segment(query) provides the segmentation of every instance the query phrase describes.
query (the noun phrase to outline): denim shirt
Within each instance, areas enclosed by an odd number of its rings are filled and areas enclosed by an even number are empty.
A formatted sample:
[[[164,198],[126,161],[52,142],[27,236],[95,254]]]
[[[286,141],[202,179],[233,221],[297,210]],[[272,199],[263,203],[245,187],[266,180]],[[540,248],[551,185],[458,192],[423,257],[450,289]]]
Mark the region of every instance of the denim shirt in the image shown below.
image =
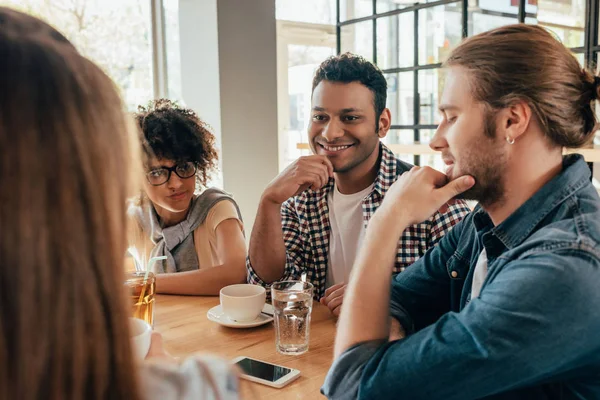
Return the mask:
[[[400,321],[407,334],[406,338],[391,342],[365,342],[348,349],[331,367],[322,390],[328,398],[393,399],[600,399],[600,199],[590,180],[589,169],[581,156],[571,155],[564,158],[562,172],[545,185],[501,224],[494,226],[486,211],[478,207],[420,259],[392,280],[391,315]],[[488,273],[478,298],[470,299],[473,272],[479,255],[485,247],[488,258]]]

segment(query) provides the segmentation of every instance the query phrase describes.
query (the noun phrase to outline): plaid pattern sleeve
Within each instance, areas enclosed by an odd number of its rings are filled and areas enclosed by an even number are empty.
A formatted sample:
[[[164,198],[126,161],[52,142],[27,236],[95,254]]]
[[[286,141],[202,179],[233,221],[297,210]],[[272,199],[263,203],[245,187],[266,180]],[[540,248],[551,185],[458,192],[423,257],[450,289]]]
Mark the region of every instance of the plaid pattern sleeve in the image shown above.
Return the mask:
[[[471,212],[469,206],[462,200],[454,200],[448,203],[448,208],[446,212],[442,213],[438,212],[432,217],[429,235],[428,247],[432,247],[436,245],[446,233],[450,230],[468,214]]]
[[[300,231],[300,224],[297,212],[294,206],[294,198],[292,198],[282,204],[281,211],[283,237],[286,249],[286,262],[284,275],[281,280],[299,280],[306,264],[305,256],[307,244]],[[263,281],[253,268],[248,256],[246,259],[247,275],[247,279],[249,283],[260,285],[269,288],[271,285]]]
[[[427,252],[430,248],[435,246],[443,236],[447,233],[471,211],[464,201],[453,201],[445,212],[437,212],[427,220],[421,223],[409,226],[405,230],[399,240],[396,261],[393,273],[403,272],[406,268],[414,263]]]

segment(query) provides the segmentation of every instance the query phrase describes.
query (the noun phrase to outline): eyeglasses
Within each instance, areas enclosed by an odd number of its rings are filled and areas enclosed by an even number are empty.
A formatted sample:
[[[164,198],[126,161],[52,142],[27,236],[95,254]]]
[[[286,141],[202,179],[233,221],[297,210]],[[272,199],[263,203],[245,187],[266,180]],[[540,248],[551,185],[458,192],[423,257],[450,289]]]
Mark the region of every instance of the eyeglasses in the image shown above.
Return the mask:
[[[186,179],[190,178],[196,174],[197,168],[196,163],[192,162],[188,162],[180,164],[171,167],[161,167],[153,169],[146,173],[146,177],[149,183],[154,186],[158,186],[163,184],[169,181],[172,172],[174,172],[178,177],[182,179]]]

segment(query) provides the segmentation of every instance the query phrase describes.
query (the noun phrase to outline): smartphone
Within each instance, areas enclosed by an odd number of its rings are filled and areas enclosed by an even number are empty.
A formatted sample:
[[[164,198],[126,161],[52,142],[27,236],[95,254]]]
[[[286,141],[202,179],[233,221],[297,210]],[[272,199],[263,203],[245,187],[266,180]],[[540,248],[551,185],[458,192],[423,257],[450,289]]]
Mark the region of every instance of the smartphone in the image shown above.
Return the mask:
[[[269,363],[243,356],[239,356],[232,361],[242,370],[242,378],[258,383],[277,388],[281,388],[299,377],[301,371]]]

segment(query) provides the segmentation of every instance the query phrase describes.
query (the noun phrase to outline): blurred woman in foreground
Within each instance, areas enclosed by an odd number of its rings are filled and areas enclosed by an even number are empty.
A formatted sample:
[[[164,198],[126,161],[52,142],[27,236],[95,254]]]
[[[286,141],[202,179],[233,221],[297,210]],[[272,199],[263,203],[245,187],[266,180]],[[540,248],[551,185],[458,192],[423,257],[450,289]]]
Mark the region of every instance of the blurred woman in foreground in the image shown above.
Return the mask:
[[[237,380],[226,363],[212,358],[192,358],[179,365],[162,350],[159,336],[154,336],[150,356],[156,356],[156,361],[134,365],[123,285],[123,256],[126,245],[126,199],[132,192],[131,167],[140,165],[139,155],[132,156],[134,137],[129,130],[134,129],[112,82],[99,68],[80,54],[60,33],[38,19],[0,6],[0,241],[0,399],[114,399],[237,398]]]

